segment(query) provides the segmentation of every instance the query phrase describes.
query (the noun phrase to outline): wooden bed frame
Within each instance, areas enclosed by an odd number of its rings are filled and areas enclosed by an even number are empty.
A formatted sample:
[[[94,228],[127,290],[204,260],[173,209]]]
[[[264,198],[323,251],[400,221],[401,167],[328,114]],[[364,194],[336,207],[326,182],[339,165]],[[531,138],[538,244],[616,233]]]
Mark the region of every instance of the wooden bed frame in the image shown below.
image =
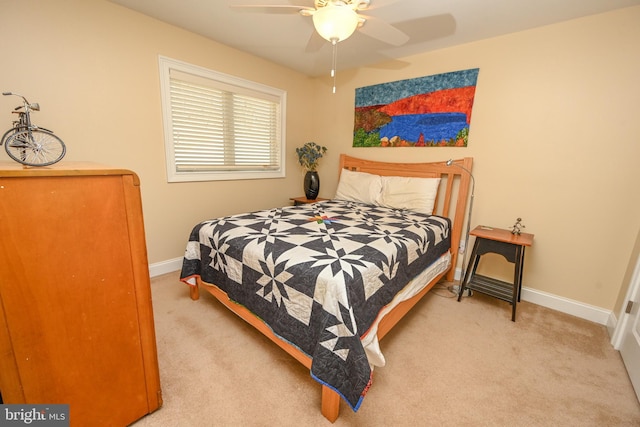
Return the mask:
[[[444,162],[422,163],[390,163],[359,159],[342,154],[340,158],[340,170],[346,169],[385,176],[440,177],[441,181],[433,213],[450,218],[452,222],[451,249],[451,265],[448,270],[438,275],[418,294],[412,298],[402,302],[380,320],[377,337],[381,340],[439,280],[446,275],[446,281],[453,281],[466,210],[467,199],[469,194],[470,174],[463,170],[471,171],[473,159],[469,157],[454,161],[450,167]],[[297,348],[277,337],[265,323],[244,307],[231,301],[226,293],[213,284],[204,284],[198,276],[196,286],[190,286],[190,295],[193,300],[198,300],[200,285],[233,312],[250,324],[274,342],[310,370],[312,359]],[[333,422],[339,417],[340,395],[323,384],[321,412],[329,421]]]

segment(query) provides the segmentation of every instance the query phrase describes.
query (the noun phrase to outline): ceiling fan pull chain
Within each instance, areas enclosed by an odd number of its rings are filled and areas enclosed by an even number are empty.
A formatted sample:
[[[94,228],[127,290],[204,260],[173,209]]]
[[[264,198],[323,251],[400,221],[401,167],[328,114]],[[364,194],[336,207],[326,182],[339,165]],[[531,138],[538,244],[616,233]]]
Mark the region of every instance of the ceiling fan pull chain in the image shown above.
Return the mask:
[[[331,77],[333,77],[333,87],[332,91],[335,95],[336,91],[336,77],[337,71],[336,73],[337,63],[337,39],[333,39],[331,40],[332,44],[332,50],[333,48],[332,57],[332,62]]]

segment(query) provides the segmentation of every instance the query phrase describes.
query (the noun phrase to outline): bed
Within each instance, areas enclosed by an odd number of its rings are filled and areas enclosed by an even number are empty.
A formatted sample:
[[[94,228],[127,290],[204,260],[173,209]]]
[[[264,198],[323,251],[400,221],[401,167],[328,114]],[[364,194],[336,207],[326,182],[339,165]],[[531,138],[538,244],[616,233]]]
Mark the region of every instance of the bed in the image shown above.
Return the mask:
[[[261,332],[309,369],[312,377],[322,385],[321,413],[333,423],[338,417],[341,399],[357,412],[371,384],[374,367],[384,366],[385,360],[378,343],[406,313],[441,279],[453,280],[467,202],[473,158],[456,159],[450,167],[444,162],[422,163],[392,163],[367,160],[341,155],[338,187],[334,198],[311,204],[270,209],[208,220],[196,225],[189,236],[180,279],[189,285],[191,299],[198,300],[200,288],[206,290],[224,305]]]

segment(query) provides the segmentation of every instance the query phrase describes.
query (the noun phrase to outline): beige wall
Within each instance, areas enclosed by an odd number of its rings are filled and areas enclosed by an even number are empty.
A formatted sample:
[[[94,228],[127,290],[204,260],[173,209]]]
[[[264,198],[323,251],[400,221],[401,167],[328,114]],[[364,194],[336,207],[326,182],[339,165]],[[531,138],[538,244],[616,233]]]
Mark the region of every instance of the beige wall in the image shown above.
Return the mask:
[[[403,69],[391,71],[370,68],[338,73],[338,94],[332,96],[325,80],[318,103],[321,113],[317,125],[318,142],[329,145],[331,157],[322,167],[323,184],[329,184],[340,152],[372,159],[428,161],[473,156],[476,187],[472,226],[481,224],[509,228],[521,216],[527,232],[535,234],[534,246],[526,253],[524,286],[606,309],[614,309],[640,225],[640,199],[638,195],[640,147],[640,53],[640,6],[622,10],[406,58],[410,65]],[[476,67],[480,69],[471,124],[468,148],[351,148],[350,134],[353,124],[354,88],[373,84]],[[497,258],[483,267],[506,277],[512,270],[500,267]]]
[[[35,116],[37,123],[55,130],[69,145],[68,160],[89,160],[132,169],[141,176],[150,263],[181,257],[190,228],[202,219],[248,210],[287,204],[289,197],[300,194],[301,173],[296,162],[294,148],[311,139],[330,147],[329,156],[321,162],[322,196],[331,196],[335,190],[338,155],[342,152],[370,159],[431,161],[473,155],[476,193],[472,225],[484,224],[508,228],[519,215],[536,240],[528,252],[525,269],[525,286],[607,309],[614,309],[640,226],[640,202],[636,188],[640,178],[638,133],[640,59],[636,49],[640,42],[640,7],[632,8],[407,58],[408,67],[392,71],[372,68],[338,72],[338,93],[332,96],[329,80],[315,80],[101,0],[2,0],[0,19],[1,89],[20,92],[41,103],[42,111]],[[287,178],[279,180],[168,184],[166,180],[158,74],[158,55],[163,55],[288,90],[287,144]],[[351,147],[355,87],[475,67],[480,69],[468,148],[383,149],[355,149]],[[8,128],[14,100],[0,98],[0,125]],[[483,266],[504,275],[508,272],[493,262]],[[27,13],[30,25],[18,22]]]
[[[290,70],[240,52],[102,0],[2,0],[0,11],[0,53],[3,59],[0,68],[1,90],[22,93],[31,101],[41,103],[41,111],[33,116],[36,123],[54,130],[68,145],[66,160],[87,160],[134,170],[141,178],[149,261],[155,263],[181,257],[191,228],[201,220],[238,212],[287,204],[289,197],[302,193],[301,172],[295,160],[294,146],[309,139],[313,115],[309,98],[314,87],[312,79]],[[286,133],[289,142],[287,177],[282,179],[193,183],[167,183],[161,110],[158,55],[170,57],[286,90],[288,111]],[[11,121],[10,112],[18,100],[0,96],[0,128],[9,128]],[[0,160],[9,160],[3,151]]]

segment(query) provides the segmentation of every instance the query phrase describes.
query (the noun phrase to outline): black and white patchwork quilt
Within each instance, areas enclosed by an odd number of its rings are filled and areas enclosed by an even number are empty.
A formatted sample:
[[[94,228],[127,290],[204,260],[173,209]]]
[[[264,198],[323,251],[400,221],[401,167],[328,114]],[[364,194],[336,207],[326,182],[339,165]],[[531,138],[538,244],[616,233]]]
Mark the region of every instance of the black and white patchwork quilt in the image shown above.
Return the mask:
[[[340,200],[332,200],[307,205],[284,207],[204,221],[193,228],[186,250],[180,279],[185,282],[199,275],[204,282],[216,285],[234,301],[248,308],[268,325],[275,334],[294,345],[312,358],[311,374],[313,378],[337,391],[354,410],[358,409],[371,382],[372,371],[360,339],[371,326],[378,314],[411,279],[450,249],[450,220],[442,217]]]

